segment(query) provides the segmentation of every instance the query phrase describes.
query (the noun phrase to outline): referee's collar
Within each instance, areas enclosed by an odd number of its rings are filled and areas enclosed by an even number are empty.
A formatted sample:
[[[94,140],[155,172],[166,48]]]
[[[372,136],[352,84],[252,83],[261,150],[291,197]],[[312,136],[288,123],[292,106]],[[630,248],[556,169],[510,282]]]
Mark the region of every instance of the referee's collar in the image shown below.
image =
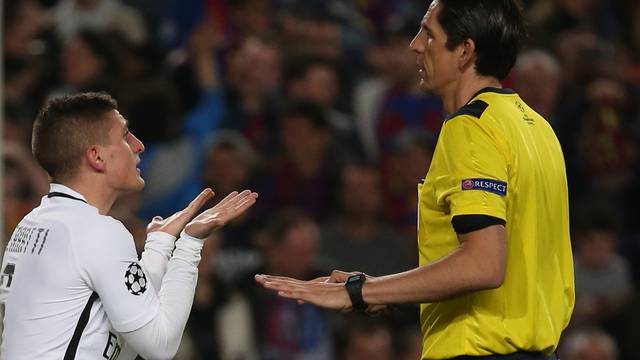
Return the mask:
[[[472,96],[470,102],[478,96],[484,93],[490,92],[502,94],[515,94],[515,91],[509,88],[486,87],[481,89]]]
[[[50,186],[50,193],[63,193],[72,196],[72,197],[80,199],[86,203],[88,203],[86,199],[83,195],[76,191],[64,185],[56,183],[51,183]]]

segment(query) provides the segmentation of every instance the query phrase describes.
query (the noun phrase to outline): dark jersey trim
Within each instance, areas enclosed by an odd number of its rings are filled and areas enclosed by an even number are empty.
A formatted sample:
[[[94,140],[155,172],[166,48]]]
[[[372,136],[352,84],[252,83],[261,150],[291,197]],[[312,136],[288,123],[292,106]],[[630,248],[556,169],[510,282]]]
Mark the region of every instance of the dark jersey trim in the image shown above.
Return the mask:
[[[484,111],[487,109],[488,105],[487,103],[481,100],[476,100],[462,107],[457,111],[448,117],[446,121],[448,121],[462,115],[468,115],[472,116],[476,118],[480,118]]]
[[[71,199],[79,201],[86,203],[86,201],[80,198],[78,198],[68,194],[60,192],[49,192],[47,196],[48,198],[57,197],[62,197]]]
[[[64,356],[64,360],[71,360],[75,359],[76,354],[80,339],[85,328],[89,320],[91,310],[94,303],[98,296],[97,292],[93,292],[90,297],[81,314],[77,324],[70,342],[68,346]]]
[[[472,99],[483,93],[491,92],[495,93],[504,94],[513,94],[517,93],[513,90],[509,88],[500,88],[490,87],[486,87],[481,89],[472,96],[471,99]]]
[[[487,215],[474,214],[472,215],[457,215],[452,218],[452,224],[456,233],[459,234],[464,234],[479,230],[494,225],[505,225],[506,221],[502,219],[495,217]]]

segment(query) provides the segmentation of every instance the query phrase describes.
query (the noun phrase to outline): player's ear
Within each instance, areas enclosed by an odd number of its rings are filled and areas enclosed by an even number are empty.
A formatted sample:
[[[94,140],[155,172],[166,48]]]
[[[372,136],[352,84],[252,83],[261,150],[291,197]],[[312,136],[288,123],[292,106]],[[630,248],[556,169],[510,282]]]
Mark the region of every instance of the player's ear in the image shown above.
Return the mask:
[[[471,66],[475,65],[475,57],[476,53],[475,42],[471,39],[465,39],[458,47],[458,66],[460,70],[464,70]]]
[[[94,170],[98,172],[104,172],[106,165],[101,147],[97,145],[91,145],[85,150],[84,155],[84,159],[89,166]]]

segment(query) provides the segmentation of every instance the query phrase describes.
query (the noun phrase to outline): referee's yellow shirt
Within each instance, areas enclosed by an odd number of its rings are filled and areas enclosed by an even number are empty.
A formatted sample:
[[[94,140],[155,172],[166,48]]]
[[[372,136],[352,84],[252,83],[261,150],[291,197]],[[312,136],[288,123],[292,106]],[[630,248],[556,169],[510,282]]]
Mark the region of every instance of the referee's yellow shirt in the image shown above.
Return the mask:
[[[453,216],[476,214],[487,215],[505,220],[508,237],[508,253],[506,275],[503,285],[497,289],[474,292],[445,301],[421,305],[421,325],[423,336],[423,359],[444,359],[462,355],[508,354],[518,351],[540,351],[551,354],[556,348],[562,331],[568,325],[574,304],[574,280],[572,255],[570,243],[567,185],[564,161],[560,145],[549,123],[524,103],[518,95],[509,89],[485,88],[474,96],[467,105],[451,116],[443,125],[429,171],[423,184],[419,185],[418,243],[421,266],[434,262],[457,249],[460,244],[451,222]]]

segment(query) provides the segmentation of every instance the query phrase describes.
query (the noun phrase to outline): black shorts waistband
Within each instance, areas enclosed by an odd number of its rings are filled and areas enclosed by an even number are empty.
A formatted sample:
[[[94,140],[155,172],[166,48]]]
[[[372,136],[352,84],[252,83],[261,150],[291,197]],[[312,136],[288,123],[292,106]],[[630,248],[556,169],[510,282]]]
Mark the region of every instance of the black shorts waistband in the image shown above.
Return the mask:
[[[474,356],[461,356],[450,359],[451,360],[558,360],[558,357],[555,353],[550,355],[546,355],[540,352],[521,352],[523,351],[505,355]]]

